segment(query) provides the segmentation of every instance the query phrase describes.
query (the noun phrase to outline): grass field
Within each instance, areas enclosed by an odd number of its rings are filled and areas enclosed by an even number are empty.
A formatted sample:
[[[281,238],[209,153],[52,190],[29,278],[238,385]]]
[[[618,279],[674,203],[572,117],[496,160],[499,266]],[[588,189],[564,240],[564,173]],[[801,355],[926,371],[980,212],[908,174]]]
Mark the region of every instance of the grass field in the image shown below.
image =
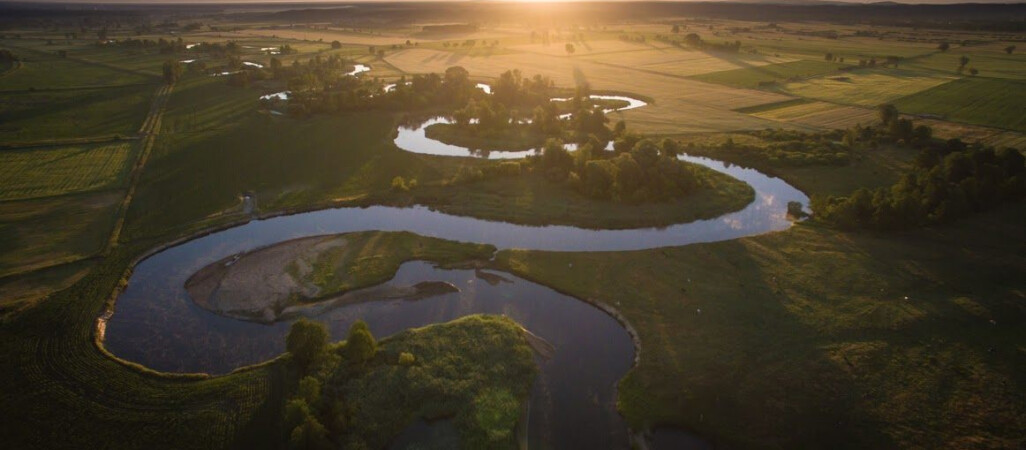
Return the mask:
[[[132,143],[114,143],[72,147],[17,150],[7,150],[0,152],[0,177],[6,181],[0,188],[0,201],[23,199],[51,196],[118,186],[122,185],[134,154]]]
[[[1026,81],[983,78],[962,78],[898,100],[894,103],[902,112],[914,114],[927,114],[940,116],[946,119],[966,123],[1003,128],[1018,131],[1026,131],[1026,114],[1022,113],[1022,106],[1026,100]]]
[[[225,212],[238,205],[244,192],[255,193],[260,210],[273,211],[340,199],[356,199],[375,191],[388,191],[391,179],[397,175],[429,179],[415,163],[417,157],[394,150],[389,138],[394,119],[387,114],[353,114],[342,117],[324,116],[302,121],[257,113],[258,91],[227,87],[218,79],[198,78],[180,84],[170,101],[163,122],[162,138],[157,143],[129,214],[126,232],[159,235],[172,228],[209,219],[220,220]],[[189,177],[178,176],[189,172]]]
[[[806,60],[797,61],[716,72],[697,75],[689,77],[696,80],[744,88],[757,88],[762,83],[780,82],[798,78],[805,78],[833,73],[844,65],[826,61]]]
[[[846,63],[857,63],[859,59],[869,59],[873,57],[880,59],[891,55],[906,58],[916,57],[936,52],[936,44],[927,42],[922,43],[906,42],[895,40],[882,41],[878,38],[849,36],[838,39],[775,33],[757,33],[754,40],[742,39],[742,43],[756,46],[762,54],[777,54],[816,59],[821,59],[828,52],[840,57],[844,57]],[[779,24],[787,29],[796,30],[807,27],[807,24]],[[837,27],[828,24],[825,28],[836,29]]]
[[[912,67],[932,70],[957,76],[961,56],[970,57],[968,66],[980,70],[980,76],[999,78],[1020,79],[1026,78],[1026,73],[1021,69],[1026,62],[1026,53],[1022,49],[1010,55],[1000,49],[1013,43],[1007,42],[1002,42],[995,45],[978,47],[974,46],[960,48],[943,53],[936,53],[924,58],[919,58],[909,63]]]
[[[778,122],[797,124],[823,129],[843,129],[860,124],[867,125],[879,120],[877,112],[872,109],[838,105],[830,103],[800,99],[799,101],[780,103],[757,109],[751,114],[758,117]],[[775,108],[770,106],[780,106]]]
[[[73,261],[93,254],[102,249],[114,223],[114,215],[123,192],[110,191],[93,194],[74,195],[28,200],[0,202],[0,276],[36,267],[48,266],[55,263]]]
[[[435,186],[418,187],[410,193],[414,201],[428,204],[433,208],[450,214],[532,225],[569,225],[586,228],[618,229],[663,226],[717,217],[726,213],[742,209],[754,200],[754,192],[749,186],[734,179],[704,169],[703,172],[713,182],[713,186],[672,202],[634,205],[618,204],[590,199],[575,192],[566,186],[547,182],[541,174],[531,174],[508,178],[497,178],[472,184],[460,189],[454,189]]]
[[[19,45],[7,45],[4,41],[0,41],[0,48],[7,48],[22,59],[23,67],[7,75],[0,79],[0,91],[10,91],[48,88],[49,89],[88,86],[105,86],[129,84],[148,83],[155,81],[155,76],[147,76],[126,70],[119,70],[101,65],[88,63],[71,57],[63,58],[53,54]],[[160,70],[158,65],[155,69]]]
[[[956,77],[940,75],[936,73],[903,69],[875,69],[852,71],[834,76],[824,76],[796,82],[788,83],[780,88],[783,92],[800,97],[821,100],[833,103],[872,107],[882,104],[953,81]]]
[[[615,305],[641,333],[641,363],[619,385],[619,408],[636,428],[664,423],[683,426],[728,447],[821,447],[843,442],[856,447],[908,447],[959,448],[983,441],[1015,446],[1013,437],[1026,425],[1022,345],[1024,337],[1021,276],[1026,267],[1022,251],[1026,236],[1019,220],[1022,204],[950,227],[894,237],[847,234],[802,225],[786,232],[720,243],[622,253],[561,253],[500,251],[497,266],[576,296]]]
[[[6,93],[0,93],[0,143],[17,143],[81,137],[110,136],[133,136],[138,130],[147,112],[157,85],[148,85],[87,89]]]
[[[791,62],[791,59],[760,55],[732,55],[709,52],[675,50],[671,51],[660,50],[647,52],[642,54],[626,55],[619,60],[610,62],[631,67],[637,67],[677,76],[689,76],[783,63]]]
[[[68,288],[87,274],[95,264],[95,260],[84,260],[78,262],[59,265],[14,276],[8,276],[0,278],[0,323],[4,323],[8,316],[12,316],[22,309],[33,306],[39,301],[56,292]]]

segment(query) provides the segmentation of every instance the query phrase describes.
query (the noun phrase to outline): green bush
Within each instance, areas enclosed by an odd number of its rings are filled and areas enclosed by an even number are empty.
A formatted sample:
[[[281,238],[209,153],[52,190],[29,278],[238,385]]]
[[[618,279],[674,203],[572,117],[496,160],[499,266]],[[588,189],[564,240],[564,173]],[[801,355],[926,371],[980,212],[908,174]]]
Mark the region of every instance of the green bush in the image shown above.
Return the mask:
[[[416,361],[415,357],[412,353],[406,352],[400,352],[398,360],[399,364],[405,366],[409,366],[414,365]]]

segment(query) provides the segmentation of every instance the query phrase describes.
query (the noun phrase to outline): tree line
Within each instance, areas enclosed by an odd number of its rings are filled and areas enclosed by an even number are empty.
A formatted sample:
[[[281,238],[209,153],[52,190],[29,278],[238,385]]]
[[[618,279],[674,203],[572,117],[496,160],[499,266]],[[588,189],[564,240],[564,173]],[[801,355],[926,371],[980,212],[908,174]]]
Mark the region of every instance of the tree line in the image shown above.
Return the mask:
[[[871,190],[863,188],[846,197],[821,197],[813,199],[812,206],[817,220],[843,229],[903,229],[945,222],[990,209],[1006,202],[1021,200],[1026,196],[1026,159],[1018,150],[1010,148],[996,150],[992,147],[973,146],[961,149],[946,147],[925,147],[917,158],[914,166],[894,185]]]
[[[992,208],[1005,202],[1019,200],[1026,197],[1026,158],[1015,148],[998,149],[978,144],[968,145],[957,139],[943,141],[932,138],[932,130],[924,125],[916,126],[912,120],[903,118],[893,105],[886,104],[879,107],[881,125],[877,127],[854,127],[846,132],[845,139],[853,145],[878,145],[882,142],[896,143],[920,149],[913,166],[895,185],[872,190],[863,188],[849,196],[837,197],[833,196],[813,198],[813,206],[818,221],[842,228],[903,229],[945,222]]]

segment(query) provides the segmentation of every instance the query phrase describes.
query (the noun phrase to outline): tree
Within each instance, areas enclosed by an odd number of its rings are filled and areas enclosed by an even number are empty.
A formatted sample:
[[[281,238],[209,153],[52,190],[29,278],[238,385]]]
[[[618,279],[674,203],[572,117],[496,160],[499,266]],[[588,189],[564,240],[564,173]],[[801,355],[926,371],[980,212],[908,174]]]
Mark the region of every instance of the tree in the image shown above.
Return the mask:
[[[964,55],[960,57],[959,62],[960,63],[959,68],[960,69],[964,68],[968,63],[970,60],[968,56]]]
[[[1015,45],[1011,45],[1009,46],[1004,48],[1005,52],[1010,55],[1016,50],[1016,46]]]
[[[975,68],[974,67],[970,67],[969,70],[969,72],[971,76],[975,76],[978,75],[979,71]]]
[[[334,49],[341,49],[342,47],[342,45],[340,41],[336,40],[331,42],[331,48]]]
[[[924,125],[920,125],[914,128],[913,135],[913,141],[918,145],[925,145],[929,143],[932,138],[932,129],[928,126]]]
[[[896,107],[892,104],[883,104],[878,106],[878,111],[879,117],[881,121],[884,125],[887,125],[894,121],[899,116],[899,112]]]
[[[165,82],[169,85],[174,84],[181,76],[183,70],[180,62],[173,60],[166,60],[163,65],[163,77]]]
[[[450,93],[463,93],[469,91],[471,84],[469,71],[460,66],[450,66],[445,72],[442,80],[445,87]]]
[[[572,54],[575,52],[575,48],[573,44],[572,43],[568,43],[565,45],[565,49],[568,54]]]
[[[676,23],[672,28],[672,32],[676,34],[676,33],[680,33],[681,30],[680,25],[676,25]]]
[[[306,417],[305,422],[294,428],[290,436],[289,448],[293,449],[309,449],[316,450],[332,448],[326,429],[316,418],[311,415]]]
[[[377,349],[376,342],[367,325],[363,320],[357,320],[351,327],[346,340],[345,349],[345,353],[349,361],[355,363],[360,364],[364,363],[374,357]]]
[[[669,138],[665,138],[660,144],[661,150],[662,155],[667,157],[676,158],[681,152],[680,142]]]
[[[561,141],[557,139],[548,139],[542,149],[541,161],[541,165],[547,169],[546,175],[555,181],[560,181],[564,180],[574,165],[574,160]]]
[[[308,405],[315,405],[319,403],[321,395],[321,384],[318,379],[310,376],[306,376],[300,380],[298,388],[297,397],[303,400]]]
[[[281,60],[275,57],[271,57],[270,62],[270,67],[274,78],[277,79],[281,77],[281,73],[282,65]]]
[[[293,398],[286,403],[284,423],[288,430],[299,426],[305,421],[307,417],[311,416],[311,411],[308,403],[301,398]]]
[[[945,41],[940,43],[937,48],[942,52],[946,52],[950,47],[949,43]]]
[[[326,351],[329,337],[327,329],[324,324],[303,318],[293,323],[286,338],[286,350],[291,354],[293,362],[300,368],[305,370],[312,364],[320,359]]]

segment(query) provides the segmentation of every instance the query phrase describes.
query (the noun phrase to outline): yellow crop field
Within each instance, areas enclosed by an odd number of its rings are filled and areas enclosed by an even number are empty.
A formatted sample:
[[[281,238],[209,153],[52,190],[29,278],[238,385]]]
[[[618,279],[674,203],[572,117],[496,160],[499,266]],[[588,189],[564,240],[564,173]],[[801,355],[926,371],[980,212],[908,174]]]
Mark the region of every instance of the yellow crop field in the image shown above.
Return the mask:
[[[5,180],[0,189],[0,200],[10,200],[43,197],[92,190],[121,184],[130,166],[130,158],[133,153],[131,143],[116,143],[103,145],[19,150],[6,150],[0,153],[0,179]]]
[[[873,109],[845,106],[822,102],[812,102],[754,113],[753,115],[764,119],[829,129],[850,127],[859,124],[868,124],[877,119],[877,113]]]
[[[855,71],[843,74],[814,78],[786,84],[782,89],[787,93],[802,97],[838,103],[872,107],[899,99],[951,81],[956,78],[934,73],[901,69],[873,69],[862,71]]]
[[[629,42],[611,38],[592,40],[586,38],[582,40],[572,39],[570,35],[566,35],[562,39],[554,40],[547,45],[540,43],[510,46],[510,49],[530,53],[537,53],[555,56],[567,56],[566,44],[570,42],[574,47],[573,56],[577,57],[612,53],[617,54],[623,53],[629,55],[639,51],[655,49],[668,49],[672,47],[665,43],[656,41],[636,42]]]
[[[637,66],[646,69],[679,76],[687,76],[738,69],[749,67],[757,67],[772,64],[791,62],[792,58],[760,55],[721,55],[713,53],[695,52],[680,52],[689,56],[687,57],[669,61],[648,63]]]

